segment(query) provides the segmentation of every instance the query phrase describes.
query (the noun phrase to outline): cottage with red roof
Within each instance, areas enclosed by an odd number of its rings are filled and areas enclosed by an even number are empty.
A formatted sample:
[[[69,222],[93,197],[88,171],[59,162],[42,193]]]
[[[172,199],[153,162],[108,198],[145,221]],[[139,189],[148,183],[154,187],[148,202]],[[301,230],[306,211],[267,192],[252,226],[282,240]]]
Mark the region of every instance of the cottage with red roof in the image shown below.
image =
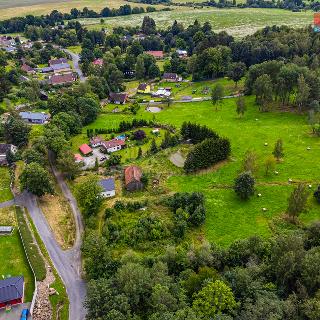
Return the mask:
[[[163,51],[145,51],[145,53],[150,55],[157,59],[163,59],[164,55]]]
[[[142,172],[141,168],[133,165],[128,167],[124,170],[125,186],[128,191],[134,191],[143,189],[143,183],[141,182]]]
[[[21,67],[21,70],[28,73],[33,74],[35,73],[35,70],[30,66],[24,63]]]
[[[69,73],[65,74],[58,74],[52,75],[49,79],[49,84],[56,86],[60,85],[69,84],[75,81],[76,81],[76,75],[73,73]]]
[[[120,139],[113,139],[109,141],[103,141],[101,144],[101,148],[106,152],[110,153],[118,151],[125,147],[125,141]]]
[[[82,163],[84,159],[83,158],[80,154],[74,154],[74,159],[76,163]]]
[[[93,62],[94,65],[97,66],[102,67],[104,63],[103,59],[101,58],[97,59],[96,58]]]
[[[128,94],[124,92],[125,93],[115,93],[111,92],[109,96],[111,102],[112,102],[116,104],[125,104],[128,98]]]
[[[81,153],[85,156],[87,156],[91,154],[92,154],[93,150],[88,146],[90,145],[84,144],[80,146],[79,149]]]

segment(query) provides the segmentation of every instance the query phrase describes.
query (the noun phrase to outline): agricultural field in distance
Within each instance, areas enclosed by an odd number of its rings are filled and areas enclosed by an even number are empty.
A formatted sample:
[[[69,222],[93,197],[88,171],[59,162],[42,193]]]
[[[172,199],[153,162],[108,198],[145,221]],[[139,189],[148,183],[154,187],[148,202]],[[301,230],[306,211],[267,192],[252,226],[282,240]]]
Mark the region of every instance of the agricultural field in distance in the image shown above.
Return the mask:
[[[267,25],[287,25],[293,27],[301,27],[309,25],[313,23],[313,12],[310,11],[294,13],[288,10],[276,9],[256,9],[252,8],[240,9],[224,9],[210,8],[196,9],[185,7],[181,7],[177,10],[149,13],[148,15],[154,19],[158,27],[163,28],[170,26],[176,20],[182,23],[186,26],[192,24],[196,18],[202,24],[208,20],[212,25],[214,31],[225,31],[234,36],[241,37],[251,34]],[[144,14],[126,16],[125,19],[121,17],[106,18],[104,24],[100,24],[100,19],[79,19],[80,23],[87,25],[88,29],[112,28],[118,26],[130,26],[141,25]]]
[[[111,8],[119,8],[121,5],[128,4],[128,2],[121,0],[107,0],[109,1],[101,0],[16,0],[12,1],[8,0],[0,0],[0,20],[7,19],[13,17],[20,16],[24,16],[29,14],[36,15],[40,15],[49,13],[53,10],[58,10],[61,12],[69,12],[73,8],[83,9],[85,7],[96,10],[98,11],[107,6]],[[131,6],[139,6],[144,7],[149,5],[131,3]]]

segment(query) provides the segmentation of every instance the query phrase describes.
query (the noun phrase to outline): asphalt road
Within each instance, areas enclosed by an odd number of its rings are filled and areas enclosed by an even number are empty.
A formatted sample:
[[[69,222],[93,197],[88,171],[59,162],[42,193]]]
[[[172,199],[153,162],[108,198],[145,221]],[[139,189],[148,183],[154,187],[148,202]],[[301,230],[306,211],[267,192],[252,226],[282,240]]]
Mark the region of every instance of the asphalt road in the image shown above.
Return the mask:
[[[86,283],[81,277],[81,261],[80,246],[81,242],[80,235],[80,231],[77,232],[77,239],[75,245],[72,249],[65,251],[62,250],[56,240],[42,212],[38,205],[36,197],[30,193],[24,192],[14,198],[16,204],[27,208],[40,236],[46,247],[52,261],[56,269],[63,281],[70,301],[69,314],[69,320],[84,320],[85,318],[86,311],[83,305],[86,294]]]
[[[86,79],[83,74],[79,66],[80,56],[77,54],[67,49],[65,49],[63,48],[62,50],[71,56],[73,62],[74,68],[78,75],[80,82],[85,82],[86,80]]]

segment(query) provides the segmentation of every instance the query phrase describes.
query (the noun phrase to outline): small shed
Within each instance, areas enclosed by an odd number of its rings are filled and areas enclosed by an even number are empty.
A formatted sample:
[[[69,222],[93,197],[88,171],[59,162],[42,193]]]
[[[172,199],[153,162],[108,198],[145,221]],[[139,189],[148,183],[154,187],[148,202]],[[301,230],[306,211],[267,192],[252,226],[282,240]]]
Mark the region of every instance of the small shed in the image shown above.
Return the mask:
[[[124,171],[125,182],[125,186],[128,191],[134,191],[143,189],[143,184],[141,181],[142,175],[142,171],[140,167],[132,165],[132,166],[127,167]]]
[[[13,227],[11,226],[0,226],[0,235],[10,235],[12,233],[13,229]]]

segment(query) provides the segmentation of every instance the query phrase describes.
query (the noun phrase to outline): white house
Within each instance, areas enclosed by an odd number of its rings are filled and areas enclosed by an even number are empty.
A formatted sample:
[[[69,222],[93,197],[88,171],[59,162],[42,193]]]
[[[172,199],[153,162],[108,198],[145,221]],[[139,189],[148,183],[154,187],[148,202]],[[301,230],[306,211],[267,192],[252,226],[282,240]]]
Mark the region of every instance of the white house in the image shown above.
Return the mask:
[[[113,139],[109,141],[105,141],[101,143],[101,147],[105,149],[105,151],[110,153],[121,150],[125,145],[125,141],[123,140],[121,140]]]
[[[13,155],[14,154],[18,151],[17,147],[11,144],[0,144],[0,165],[8,165],[7,156],[10,151]]]
[[[104,179],[99,181],[99,185],[103,188],[103,192],[102,190],[101,195],[105,198],[111,197],[115,196],[116,192],[115,191],[115,183],[114,178],[107,178],[109,179]]]
[[[91,147],[95,148],[98,147],[99,147],[105,142],[101,137],[97,136],[96,137],[92,137],[90,140],[90,143]]]

